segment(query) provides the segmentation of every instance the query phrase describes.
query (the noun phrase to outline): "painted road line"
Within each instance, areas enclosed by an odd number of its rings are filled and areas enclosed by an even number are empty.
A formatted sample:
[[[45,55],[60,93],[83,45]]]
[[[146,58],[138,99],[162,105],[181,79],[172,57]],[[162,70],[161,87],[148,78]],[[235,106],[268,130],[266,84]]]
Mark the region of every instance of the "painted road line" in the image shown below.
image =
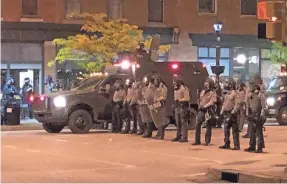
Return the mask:
[[[61,139],[55,139],[55,141],[62,142],[69,142],[67,140]]]
[[[25,149],[25,151],[32,152],[40,153],[42,151],[38,150],[30,149]]]
[[[215,160],[200,158],[196,157],[192,157],[179,155],[174,154],[162,153],[150,151],[142,151],[142,152],[155,154],[160,155],[169,156],[179,158],[185,158],[194,160],[205,161],[212,162],[220,164],[224,163],[222,162],[224,161]]]
[[[3,146],[5,147],[13,149],[16,149],[16,146],[6,145]]]
[[[208,173],[197,173],[196,174],[184,175],[179,176],[181,177],[194,177],[206,175]]]

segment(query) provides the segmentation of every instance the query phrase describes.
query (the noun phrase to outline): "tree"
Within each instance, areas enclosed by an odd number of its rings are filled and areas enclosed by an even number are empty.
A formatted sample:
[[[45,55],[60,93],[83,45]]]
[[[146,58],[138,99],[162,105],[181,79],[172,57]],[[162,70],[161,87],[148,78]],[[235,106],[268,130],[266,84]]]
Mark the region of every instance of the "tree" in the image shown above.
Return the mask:
[[[51,68],[56,62],[63,63],[70,59],[84,62],[78,62],[79,66],[86,69],[89,72],[95,72],[101,70],[103,66],[111,63],[118,53],[126,52],[135,53],[137,45],[143,41],[146,47],[150,47],[151,39],[153,38],[149,37],[144,41],[142,35],[143,31],[139,29],[136,25],[131,25],[126,22],[128,21],[124,19],[110,20],[108,19],[106,14],[94,14],[85,13],[81,14],[70,14],[69,17],[73,19],[81,19],[86,20],[81,29],[82,33],[75,36],[70,36],[67,38],[54,39],[53,43],[57,45],[59,48],[56,58],[48,64]],[[165,52],[169,51],[170,45],[160,46],[160,51]]]
[[[272,62],[283,64],[287,64],[287,47],[283,45],[283,44],[279,42],[275,42],[274,44],[273,42],[272,49],[269,56]]]

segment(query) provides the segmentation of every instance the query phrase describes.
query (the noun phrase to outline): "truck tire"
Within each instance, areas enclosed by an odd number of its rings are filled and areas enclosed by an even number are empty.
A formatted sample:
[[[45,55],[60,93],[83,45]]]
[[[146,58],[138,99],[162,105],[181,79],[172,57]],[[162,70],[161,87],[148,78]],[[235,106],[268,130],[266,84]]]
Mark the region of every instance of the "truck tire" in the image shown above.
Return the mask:
[[[47,123],[43,123],[42,125],[45,131],[49,133],[59,133],[63,130],[64,126],[65,125],[59,125]]]
[[[93,124],[92,116],[91,115],[88,111],[80,109],[78,110],[76,110],[70,114],[68,126],[73,133],[81,134],[82,133],[88,133],[91,128],[92,128]]]
[[[279,110],[276,120],[277,118],[278,123],[283,126],[284,124],[286,127],[287,123],[287,107],[283,107]]]
[[[197,112],[194,108],[190,108],[190,116],[188,125],[188,129],[190,130],[194,130],[196,127],[196,122]]]

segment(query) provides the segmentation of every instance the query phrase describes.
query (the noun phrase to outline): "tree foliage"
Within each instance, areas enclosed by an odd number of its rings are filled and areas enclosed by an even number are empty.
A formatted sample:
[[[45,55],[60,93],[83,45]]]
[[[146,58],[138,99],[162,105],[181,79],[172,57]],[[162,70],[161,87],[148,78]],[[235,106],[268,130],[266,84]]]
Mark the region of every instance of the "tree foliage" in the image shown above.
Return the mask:
[[[273,42],[272,49],[269,56],[271,60],[272,61],[276,63],[287,64],[287,47],[282,44],[283,43],[276,42],[274,44]]]
[[[79,66],[86,69],[89,72],[94,72],[98,71],[105,65],[110,64],[113,58],[115,58],[118,53],[126,52],[135,53],[137,45],[142,41],[148,49],[151,45],[152,37],[149,37],[145,40],[143,40],[142,30],[141,30],[135,25],[128,24],[126,19],[109,20],[106,14],[94,14],[84,13],[82,14],[70,14],[69,17],[73,19],[81,19],[85,21],[81,29],[82,33],[74,36],[70,36],[67,38],[62,38],[56,39],[52,42],[57,45],[59,49],[56,58],[52,61],[48,63],[48,66],[52,67],[56,62],[63,63],[71,59],[78,61]],[[168,45],[159,47],[161,52],[167,52],[171,46]]]

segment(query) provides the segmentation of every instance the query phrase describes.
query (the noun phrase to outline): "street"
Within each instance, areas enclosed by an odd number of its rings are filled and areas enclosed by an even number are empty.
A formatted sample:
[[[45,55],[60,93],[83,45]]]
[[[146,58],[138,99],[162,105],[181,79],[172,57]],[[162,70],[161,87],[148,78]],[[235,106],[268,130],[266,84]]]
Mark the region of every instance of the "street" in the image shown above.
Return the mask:
[[[212,145],[207,147],[202,145],[196,147],[191,145],[194,139],[194,131],[189,132],[189,143],[175,143],[170,141],[174,136],[176,132],[172,130],[167,131],[166,140],[160,141],[149,139],[144,139],[138,136],[132,135],[114,134],[98,131],[83,135],[72,134],[68,129],[59,134],[49,134],[43,131],[34,130],[28,131],[13,131],[2,132],[2,182],[24,183],[33,182],[41,183],[82,182],[161,182],[165,183],[178,182],[196,182],[196,179],[204,176],[207,172],[208,168],[216,166],[240,167],[247,169],[255,168],[261,172],[271,172],[267,162],[275,168],[272,172],[284,170],[280,165],[281,161],[286,159],[287,149],[286,145],[287,139],[286,135],[287,127],[279,126],[267,126],[265,133],[266,148],[264,154],[247,153],[242,150],[248,147],[248,143],[249,139],[241,139],[241,151],[223,150],[217,148],[223,144],[223,129],[213,129]],[[202,139],[203,138],[205,129],[203,129]]]

